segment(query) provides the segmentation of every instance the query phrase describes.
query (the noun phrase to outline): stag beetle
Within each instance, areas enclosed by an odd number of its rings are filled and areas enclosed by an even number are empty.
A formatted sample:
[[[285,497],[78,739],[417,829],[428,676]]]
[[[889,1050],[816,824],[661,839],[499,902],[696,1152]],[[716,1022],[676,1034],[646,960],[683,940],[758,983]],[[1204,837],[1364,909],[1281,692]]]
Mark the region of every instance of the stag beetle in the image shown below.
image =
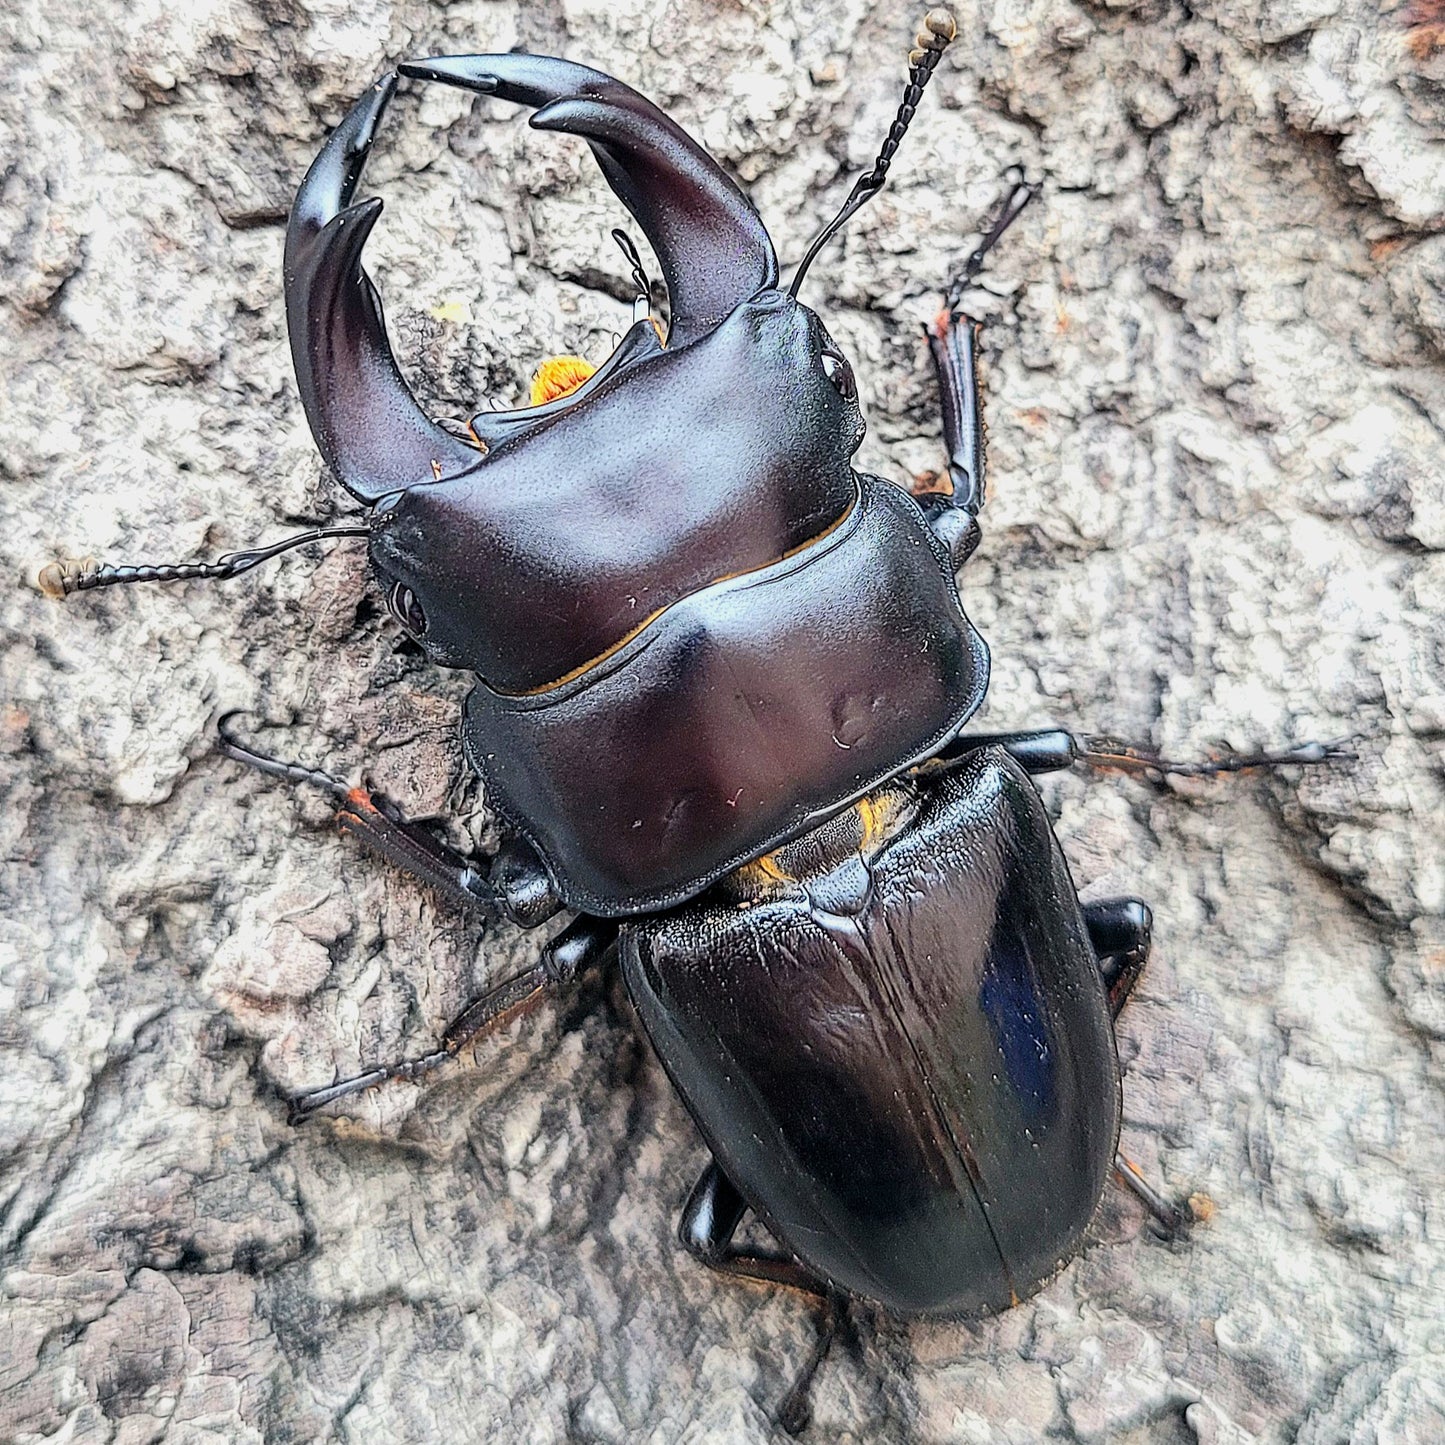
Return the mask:
[[[421,1077],[498,1022],[615,952],[636,1012],[712,1154],[682,1213],[681,1243],[727,1274],[792,1285],[830,1302],[826,1327],[782,1413],[791,1429],[806,1419],[806,1388],[837,1327],[836,1301],[859,1297],[901,1314],[983,1315],[1015,1305],[1051,1279],[1079,1248],[1113,1168],[1168,1226],[1181,1216],[1117,1156],[1122,1092],[1113,1023],[1149,955],[1151,912],[1135,898],[1082,904],[1030,776],[1085,761],[1170,768],[1148,754],[1052,731],[963,735],[988,683],[989,652],[962,612],[954,576],[978,543],[985,470],[975,322],[960,308],[963,289],[1036,191],[1018,175],[926,333],[941,396],[948,482],[919,499],[850,465],[865,430],[850,362],[797,290],[825,242],[879,189],[954,25],[938,10],[925,17],[897,117],[877,160],[806,254],[787,291],[760,215],[712,158],[654,105],[614,78],[562,59],[513,53],[403,63],[400,73],[533,107],[532,127],[582,136],[661,261],[671,310],[664,334],[634,248],[635,322],[596,373],[571,363],[523,409],[479,414],[463,436],[429,419],[401,379],[361,253],[383,203],[354,197],[398,73],[377,82],[326,141],[289,211],[284,266],[287,317],[301,399],[324,461],[370,513],[365,525],[323,529],[213,563],[134,568],[52,563],[40,583],[56,594],[121,582],[231,576],[318,537],[361,536],[394,619],[434,663],[475,673],[463,720],[464,750],[505,830],[502,849],[485,863],[460,855],[376,794],[255,751],[222,719],[225,752],[277,776],[331,790],[344,829],[459,904],[531,928],[571,912],[534,967],[473,1001],[432,1051],[296,1097],[297,1119],[388,1079]],[[1224,757],[1189,772],[1321,760],[1336,753],[1314,744],[1287,753]],[[781,1246],[764,1252],[732,1242],[750,1209]]]

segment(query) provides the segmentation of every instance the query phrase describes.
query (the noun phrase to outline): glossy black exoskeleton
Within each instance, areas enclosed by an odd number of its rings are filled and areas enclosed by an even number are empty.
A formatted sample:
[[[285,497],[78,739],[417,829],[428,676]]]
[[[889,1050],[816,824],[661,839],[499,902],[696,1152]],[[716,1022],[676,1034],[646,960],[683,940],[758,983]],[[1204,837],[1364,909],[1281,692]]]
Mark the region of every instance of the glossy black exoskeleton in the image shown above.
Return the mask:
[[[510,54],[404,64],[400,73],[535,107],[532,126],[582,135],[661,260],[671,305],[665,339],[643,294],[615,355],[573,392],[518,411],[481,413],[463,436],[428,419],[399,375],[361,252],[382,203],[353,199],[396,74],[378,82],[335,130],[304,180],[288,219],[284,289],[301,398],[323,457],[370,519],[203,565],[46,569],[41,585],[58,594],[122,581],[234,576],[287,547],[325,535],[363,535],[391,613],[434,662],[474,672],[462,737],[508,840],[495,858],[474,864],[369,792],[250,750],[221,722],[229,755],[337,794],[343,828],[460,903],[532,926],[571,910],[537,966],[476,1000],[432,1052],[298,1097],[298,1118],[387,1079],[421,1076],[494,1024],[615,950],[638,1014],[713,1156],[683,1212],[683,1244],[716,1269],[911,1313],[975,1316],[1006,1308],[1039,1288],[1078,1250],[1116,1160],[1121,1090],[1112,1021],[1147,957],[1151,917],[1135,899],[1082,906],[1029,774],[1070,766],[1082,753],[1069,734],[962,735],[987,686],[988,652],[961,610],[954,574],[977,544],[984,491],[974,324],[960,309],[961,289],[1034,191],[1017,180],[928,334],[942,398],[949,481],[921,500],[850,465],[864,429],[851,367],[817,316],[795,298],[803,270],[830,234],[880,185],[953,25],[933,11],[920,34],[902,107],[879,158],[784,290],[762,220],[721,168],[652,104],[613,78],[562,59]],[[733,1234],[750,1208],[779,1241],[774,1253],[735,1247]],[[1319,760],[1322,749],[1210,765]],[[793,1426],[819,1350],[784,1413]],[[1114,763],[1166,766],[1125,749],[1106,753]],[[1125,1174],[1164,1220],[1170,1208]]]

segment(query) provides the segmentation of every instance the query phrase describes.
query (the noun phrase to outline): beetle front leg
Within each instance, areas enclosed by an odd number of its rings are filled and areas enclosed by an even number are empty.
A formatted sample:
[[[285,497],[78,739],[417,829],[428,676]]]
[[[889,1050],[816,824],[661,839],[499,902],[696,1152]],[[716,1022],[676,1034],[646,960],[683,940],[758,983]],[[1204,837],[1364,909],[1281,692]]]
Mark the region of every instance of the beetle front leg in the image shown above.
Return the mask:
[[[958,567],[978,543],[979,531],[975,518],[985,502],[985,434],[978,345],[981,323],[961,309],[962,293],[982,268],[985,258],[1039,190],[1027,182],[1020,167],[1009,171],[1011,183],[991,224],[949,288],[942,310],[925,332],[935,368],[940,394],[943,437],[948,454],[950,495],[936,499],[930,509],[933,528],[948,547]]]
[[[978,369],[978,340],[982,323],[946,305],[931,327],[925,329],[939,384],[943,436],[948,455],[948,472],[952,490],[945,507],[962,511],[972,518],[981,508],[985,499],[984,482],[985,445],[982,395]]]
[[[555,915],[563,905],[544,867],[531,849],[518,838],[504,843],[484,876],[471,861],[418,824],[410,820],[385,796],[360,787],[351,787],[328,773],[271,757],[242,742],[230,727],[235,712],[224,715],[218,722],[221,750],[232,759],[290,782],[319,787],[339,801],[338,825],[388,862],[434,889],[458,907],[494,916],[499,911],[521,927],[535,927]]]

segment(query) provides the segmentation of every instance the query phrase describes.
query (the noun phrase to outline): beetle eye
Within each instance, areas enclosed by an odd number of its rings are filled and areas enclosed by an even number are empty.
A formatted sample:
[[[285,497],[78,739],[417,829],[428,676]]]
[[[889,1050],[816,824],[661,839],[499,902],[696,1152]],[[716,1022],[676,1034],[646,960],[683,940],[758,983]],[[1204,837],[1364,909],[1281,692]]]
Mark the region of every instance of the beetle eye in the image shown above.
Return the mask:
[[[857,394],[852,369],[847,360],[838,353],[824,349],[821,353],[821,364],[825,374],[844,399],[851,399]]]
[[[398,581],[393,586],[388,597],[389,610],[402,627],[414,636],[419,637],[425,634],[427,625],[425,613],[419,601],[410,587]]]

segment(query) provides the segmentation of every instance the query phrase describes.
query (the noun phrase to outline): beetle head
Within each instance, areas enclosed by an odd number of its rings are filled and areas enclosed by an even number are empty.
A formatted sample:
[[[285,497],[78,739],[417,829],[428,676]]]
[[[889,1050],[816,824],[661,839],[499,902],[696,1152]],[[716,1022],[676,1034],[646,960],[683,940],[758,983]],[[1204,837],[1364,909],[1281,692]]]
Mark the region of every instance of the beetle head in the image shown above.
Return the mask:
[[[54,595],[124,582],[235,576],[269,557],[322,538],[367,535],[390,610],[438,663],[472,667],[488,680],[525,691],[562,676],[579,647],[607,638],[609,647],[687,591],[776,562],[837,526],[857,496],[849,461],[864,433],[851,366],[815,315],[795,299],[804,270],[830,236],[878,189],[954,24],[945,12],[929,12],[920,31],[902,104],[877,160],[811,247],[784,295],[773,246],[756,211],[716,163],[653,104],[610,76],[560,59],[522,55],[454,57],[404,65],[401,72],[533,106],[532,125],[586,138],[610,184],[640,224],[662,264],[672,317],[665,344],[640,296],[634,325],[607,363],[572,393],[538,406],[474,417],[468,438],[437,424],[420,409],[394,362],[377,293],[360,261],[382,202],[353,200],[376,130],[398,82],[394,71],[377,82],[336,128],[306,175],[288,217],[284,269],[288,325],[301,398],[319,450],[346,488],[374,509],[371,527],[327,527],[205,564],[122,567],[57,563],[43,570],[38,583]],[[538,607],[574,638],[537,641]],[[598,583],[562,618],[569,589],[589,586]],[[639,257],[627,241],[634,277],[647,290]],[[502,639],[489,649],[483,629]]]
[[[602,653],[668,604],[714,580],[765,565],[822,533],[848,510],[856,491],[849,461],[864,432],[851,368],[814,313],[774,288],[744,301],[714,329],[682,349],[654,350],[627,365],[581,400],[506,438],[466,473],[404,490],[377,507],[370,554],[394,615],[438,664],[469,667],[502,691],[528,691],[557,681]]]
[[[444,58],[403,65],[401,73],[533,106],[532,126],[581,134],[659,256],[669,292],[672,318],[665,346],[650,319],[639,319],[606,365],[572,394],[540,406],[474,417],[469,440],[434,423],[417,405],[391,357],[378,297],[359,259],[382,202],[352,200],[376,129],[396,85],[395,73],[378,82],[333,133],[303,183],[289,219],[286,249],[286,295],[293,353],[303,402],[322,455],[353,494],[374,506],[371,553],[392,613],[439,664],[470,667],[499,689],[527,691],[564,679],[690,590],[776,561],[836,526],[857,495],[849,460],[864,435],[852,368],[815,314],[789,293],[779,291],[775,251],[757,212],[716,163],[653,104],[610,76],[557,58],[506,55]],[[900,111],[878,160],[807,254],[804,267],[838,226],[877,190],[953,24],[934,17],[925,22]]]
[[[337,127],[308,172],[289,215],[285,257],[285,286],[291,344],[303,403],[322,455],[350,491],[369,503],[405,486],[457,474],[476,462],[476,449],[431,421],[419,408],[396,367],[386,335],[379,298],[361,265],[361,250],[382,209],[380,200],[352,201],[377,128],[398,81],[393,72],[382,78]],[[777,263],[767,234],[751,205],[711,158],[657,108],[623,84],[589,68],[551,57],[499,55],[444,59],[402,67],[408,75],[450,83],[538,108],[532,126],[580,134],[588,140],[608,181],[638,221],[661,260],[672,301],[671,346],[685,346],[714,327],[742,301],[777,282]]]
[[[852,502],[850,459],[864,433],[852,368],[814,313],[778,289],[775,251],[757,212],[714,161],[654,105],[610,76],[555,58],[509,55],[442,59],[404,66],[402,72],[534,106],[533,127],[571,131],[587,138],[607,179],[642,227],[662,264],[672,307],[666,346],[649,318],[637,322],[605,366],[573,394],[542,406],[477,416],[467,440],[430,420],[416,403],[392,359],[378,297],[359,259],[382,203],[353,199],[379,121],[396,86],[395,74],[377,83],[333,133],[302,184],[287,228],[286,289],[293,355],[308,419],[325,459],[352,493],[375,506],[371,555],[392,613],[439,664],[471,667],[497,686],[526,688],[567,673],[565,663],[597,652],[681,589],[763,564],[825,531]],[[537,636],[562,589],[587,589],[596,580],[605,596],[585,596],[556,627],[577,637],[548,648]]]

